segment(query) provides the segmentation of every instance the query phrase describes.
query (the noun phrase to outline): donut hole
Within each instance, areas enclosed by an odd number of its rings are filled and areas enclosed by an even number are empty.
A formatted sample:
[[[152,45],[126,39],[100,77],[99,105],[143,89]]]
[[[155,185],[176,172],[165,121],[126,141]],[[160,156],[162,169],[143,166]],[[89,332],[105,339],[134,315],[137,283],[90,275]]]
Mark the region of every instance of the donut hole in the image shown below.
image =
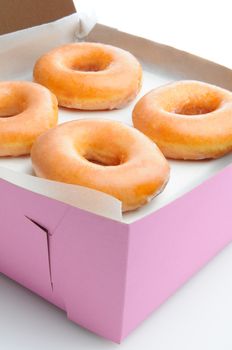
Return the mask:
[[[17,104],[10,104],[3,107],[2,109],[0,105],[0,118],[8,118],[13,117],[23,112],[23,109],[21,105]]]
[[[105,70],[108,66],[110,64],[105,64],[105,62],[85,62],[83,63],[78,63],[73,66],[72,65],[72,69],[79,71],[88,72],[96,72]]]
[[[21,113],[25,110],[27,103],[26,99],[24,95],[21,91],[16,91],[13,89],[7,87],[5,88],[1,88],[0,99],[0,118],[8,118],[13,117]]]
[[[95,164],[103,166],[116,166],[121,164],[122,162],[122,158],[114,154],[105,153],[98,151],[90,151],[84,155],[84,158],[88,161]]]
[[[200,115],[210,113],[214,111],[218,108],[220,104],[219,101],[214,101],[214,103],[202,103],[202,102],[197,104],[191,103],[187,103],[183,105],[179,106],[173,111],[175,114],[188,115]]]
[[[172,96],[171,103],[166,107],[169,112],[181,115],[202,115],[210,113],[218,109],[222,102],[222,98],[217,93],[213,92],[209,92],[207,93],[203,91],[197,91],[195,94],[191,91],[183,92],[182,90],[177,99],[177,95]]]
[[[87,162],[103,166],[118,166],[128,161],[130,157],[129,151],[129,147],[125,147],[125,142],[130,142],[128,131],[123,128],[116,122],[111,122],[108,120],[97,121],[95,120],[84,121],[80,121],[78,126],[75,133],[75,138],[73,142],[74,149],[78,157],[80,156]],[[121,130],[120,136],[118,130]]]
[[[88,72],[95,72],[102,71],[108,68],[109,66],[112,62],[112,57],[109,55],[105,53],[100,52],[96,52],[94,53],[88,54],[75,58],[71,64],[71,69],[79,71]]]

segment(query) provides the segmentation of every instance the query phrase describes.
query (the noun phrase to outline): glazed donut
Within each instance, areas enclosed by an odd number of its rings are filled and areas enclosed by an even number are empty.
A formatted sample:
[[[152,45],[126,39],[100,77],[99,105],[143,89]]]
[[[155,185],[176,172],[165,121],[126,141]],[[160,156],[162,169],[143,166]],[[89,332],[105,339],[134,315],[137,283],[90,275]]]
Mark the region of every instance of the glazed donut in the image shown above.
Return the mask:
[[[166,157],[175,159],[194,160],[217,158],[222,156],[232,150],[232,93],[219,87],[198,81],[178,81],[151,91],[141,99],[136,105],[133,111],[133,120],[134,126],[153,140],[158,146]]]
[[[141,65],[133,55],[126,51],[115,47],[98,43],[82,43],[69,44],[56,48],[41,57],[36,63],[34,67],[34,80],[50,89],[56,96],[60,106],[85,110],[102,110],[113,109],[122,107],[135,98],[140,89],[141,85],[142,72]]]
[[[76,120],[78,121],[66,122],[45,133],[38,138],[32,147],[31,156],[33,167],[37,176],[44,178],[67,183],[80,185],[104,192],[117,198],[122,202],[123,211],[132,210],[146,203],[154,196],[162,191],[169,178],[169,166],[166,160],[155,144],[144,135],[135,129],[119,122],[107,120]]]
[[[58,110],[56,97],[46,88],[36,83],[19,81],[8,81],[6,82],[0,82],[0,156],[17,156],[29,154],[32,144],[39,135],[50,128],[56,125],[57,121]]]

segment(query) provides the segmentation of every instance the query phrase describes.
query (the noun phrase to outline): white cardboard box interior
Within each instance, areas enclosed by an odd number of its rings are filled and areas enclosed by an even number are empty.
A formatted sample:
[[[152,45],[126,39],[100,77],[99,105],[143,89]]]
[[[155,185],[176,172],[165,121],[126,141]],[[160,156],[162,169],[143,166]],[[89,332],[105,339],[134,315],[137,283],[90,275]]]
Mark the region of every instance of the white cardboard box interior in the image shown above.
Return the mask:
[[[0,159],[0,168],[1,178],[8,180],[20,186],[90,211],[98,214],[129,223],[139,219],[157,210],[179,197],[219,171],[232,162],[232,153],[217,160],[197,161],[169,161],[171,168],[171,174],[170,179],[163,193],[138,210],[124,214],[121,219],[120,202],[112,197],[96,191],[82,187],[52,182],[34,177],[30,157],[6,158]],[[135,100],[125,108],[120,110],[91,112],[85,111],[76,111],[60,108],[59,113],[59,123],[81,118],[104,118],[118,120],[132,126],[131,114],[136,101],[147,92],[154,88],[178,79],[191,79],[196,77],[200,80],[206,78],[219,85],[226,86],[230,84],[218,76],[218,67],[211,67],[211,75],[206,76],[207,65],[203,61],[185,54],[176,54],[175,50],[169,50],[167,62],[155,62],[156,56],[162,56],[162,48],[155,44],[147,45],[143,40],[121,34],[117,44],[129,49],[136,45],[136,53],[143,65],[143,83],[141,91]],[[77,14],[75,14],[58,21],[0,37],[1,48],[0,69],[1,80],[33,80],[32,74],[33,66],[37,58],[50,49],[61,44],[74,41],[78,22]],[[112,38],[120,35],[114,30],[99,27],[90,34],[90,41],[101,41]],[[186,60],[191,60],[187,67]],[[196,65],[198,70],[196,74]]]

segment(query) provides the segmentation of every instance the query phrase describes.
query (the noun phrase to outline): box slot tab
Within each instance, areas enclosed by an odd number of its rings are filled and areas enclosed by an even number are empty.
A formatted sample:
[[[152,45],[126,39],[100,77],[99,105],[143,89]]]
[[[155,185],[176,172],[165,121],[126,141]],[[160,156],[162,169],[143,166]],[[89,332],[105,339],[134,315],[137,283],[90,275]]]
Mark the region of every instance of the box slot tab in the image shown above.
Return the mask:
[[[50,235],[49,230],[33,219],[25,215],[24,215],[26,219],[30,221],[32,223],[37,226],[46,234],[47,244],[48,258],[49,270],[50,282],[52,291],[53,289],[53,283],[52,278],[51,263],[50,246],[50,239],[51,233]]]

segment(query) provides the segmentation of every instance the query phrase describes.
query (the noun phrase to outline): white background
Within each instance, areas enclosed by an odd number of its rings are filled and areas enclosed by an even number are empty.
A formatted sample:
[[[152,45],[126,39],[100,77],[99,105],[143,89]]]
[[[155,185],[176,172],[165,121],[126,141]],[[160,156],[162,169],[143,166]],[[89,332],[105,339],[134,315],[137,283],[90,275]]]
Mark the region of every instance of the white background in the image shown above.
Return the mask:
[[[120,350],[208,350],[232,350],[232,246],[230,245],[162,306],[155,312],[120,345]],[[207,1],[153,0],[133,1],[119,0],[115,1],[97,0],[94,4],[100,22],[161,42],[175,46],[218,62],[232,68],[231,27],[231,20],[230,1]],[[67,320],[63,312],[1,275],[0,280],[0,349],[9,350],[42,350],[79,350],[92,349],[106,350],[119,349],[118,345],[112,343],[90,333]],[[77,1],[77,7],[83,4],[86,8],[86,1]]]

